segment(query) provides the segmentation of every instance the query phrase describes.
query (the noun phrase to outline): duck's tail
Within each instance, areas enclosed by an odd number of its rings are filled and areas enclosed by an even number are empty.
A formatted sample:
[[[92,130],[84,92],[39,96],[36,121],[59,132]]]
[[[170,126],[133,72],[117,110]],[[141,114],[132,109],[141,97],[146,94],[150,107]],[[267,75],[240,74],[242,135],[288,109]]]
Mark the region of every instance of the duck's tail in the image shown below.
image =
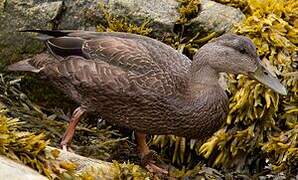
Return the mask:
[[[60,57],[66,57],[72,55],[81,56],[86,58],[90,58],[83,52],[82,48],[84,40],[78,36],[72,36],[79,32],[80,31],[72,30],[37,30],[31,29],[33,30],[22,30],[19,32],[34,32],[39,34],[34,38],[44,41],[44,42],[48,49],[50,53],[58,59],[60,59]]]
[[[69,34],[74,32],[76,31],[68,30],[47,30],[31,29],[27,29],[25,30],[21,30],[18,32],[32,32],[39,33],[39,34],[36,38],[41,40],[45,40],[43,41],[50,39],[50,38],[59,37],[67,36]]]
[[[96,38],[106,33],[102,32],[97,32],[78,30],[47,30],[31,29],[27,29],[25,30],[21,30],[18,32],[34,32],[39,34],[36,38],[43,40],[47,40],[50,38],[68,37],[73,37],[87,39],[91,39]],[[48,38],[43,38],[46,37]]]
[[[37,73],[41,71],[43,69],[41,68],[39,69],[35,67],[30,64],[31,59],[25,59],[27,60],[20,61],[16,63],[9,65],[7,68],[8,71],[24,71]]]

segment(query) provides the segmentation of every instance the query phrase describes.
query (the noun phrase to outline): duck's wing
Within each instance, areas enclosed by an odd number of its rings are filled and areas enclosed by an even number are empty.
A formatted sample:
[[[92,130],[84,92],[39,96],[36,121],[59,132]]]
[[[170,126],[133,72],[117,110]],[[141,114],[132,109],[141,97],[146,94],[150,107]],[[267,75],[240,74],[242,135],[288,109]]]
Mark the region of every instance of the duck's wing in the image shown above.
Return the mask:
[[[64,77],[68,79],[76,86],[81,88],[88,89],[88,91],[92,91],[100,89],[107,89],[112,92],[119,93],[123,93],[128,86],[128,73],[124,71],[120,68],[106,63],[102,61],[88,60],[84,59],[80,57],[70,57],[64,60],[55,67],[51,67],[51,70],[55,70],[59,75]]]
[[[82,37],[76,37],[68,36],[52,38],[45,41],[49,51],[58,59],[63,59],[69,56],[74,56],[74,55],[83,57],[86,59],[99,59],[108,63],[139,74],[143,74],[152,71],[162,71],[162,64],[157,63],[156,59],[154,59],[148,49],[133,39],[111,36],[107,34],[103,35],[99,35],[93,39],[88,38],[83,40]]]
[[[117,66],[112,65],[106,62],[99,60],[87,60],[81,57],[77,56],[71,56],[60,62],[47,67],[42,70],[47,76],[54,77],[57,79],[65,79],[72,83],[81,94],[92,94],[96,93],[106,95],[125,96],[123,97],[132,96],[142,96],[146,95],[151,96],[160,96],[173,95],[168,90],[169,83],[167,83],[167,79],[165,74],[156,73],[150,72],[146,74],[136,74],[133,72],[125,70]]]
[[[99,59],[115,66],[117,66],[129,71],[133,72],[137,74],[145,74],[149,72],[159,72],[164,71],[160,63],[159,65],[152,56],[148,49],[141,44],[131,39],[125,39],[117,37],[109,36],[101,36],[96,39],[88,40],[84,42],[82,49],[91,59]]]
[[[95,60],[95,59],[103,61],[109,64],[120,68],[125,71],[133,73],[135,77],[132,77],[142,89],[146,89],[170,96],[179,93],[183,93],[187,85],[187,77],[188,66],[184,66],[181,58],[175,49],[166,49],[169,47],[165,47],[159,42],[155,41],[150,44],[150,42],[130,38],[106,35],[107,36],[100,36],[95,39],[86,41],[83,45],[83,50],[91,59]],[[159,48],[166,48],[164,49],[157,49]]]
[[[176,91],[183,92],[184,90],[187,79],[186,75],[191,63],[189,59],[172,48],[156,40],[147,37],[126,33],[103,33],[83,31],[38,31],[36,32],[48,34],[44,37],[42,36],[39,38],[45,40],[50,52],[59,59],[63,59],[74,55],[83,57],[84,59],[96,61],[103,61],[112,66],[118,67],[124,71],[133,73],[136,75],[140,76],[139,81],[155,75],[156,81],[165,82],[164,86],[167,86],[167,94],[176,93]]]
[[[169,72],[179,76],[185,75],[189,69],[191,65],[191,60],[187,57],[171,47],[157,40],[148,37],[135,34],[119,32],[98,32],[78,31],[74,31],[76,32],[69,33],[67,37],[79,37],[87,40],[86,44],[91,44],[88,48],[83,49],[87,51],[92,50],[88,52],[99,56],[104,55],[112,58],[113,55],[120,57],[119,59],[115,58],[115,61],[111,61],[116,63],[122,60],[125,63],[119,63],[124,65],[129,58],[130,60],[131,67],[139,67],[141,70],[143,65],[152,69],[162,69]],[[137,61],[140,59],[137,57],[141,57],[144,59],[141,61]]]
[[[161,42],[151,38],[130,33],[114,32],[101,32],[79,31],[68,31],[70,30],[62,31],[58,30],[54,31],[42,30],[24,30],[27,32],[35,32],[40,33],[38,39],[44,40],[50,52],[56,57],[61,57],[63,58],[72,55],[76,55],[84,57],[87,59],[93,58],[97,58],[107,62],[116,66],[127,69],[134,72],[145,73],[149,71],[158,71],[163,70],[178,76],[184,76],[187,72],[191,64],[191,60],[186,57],[169,46]]]

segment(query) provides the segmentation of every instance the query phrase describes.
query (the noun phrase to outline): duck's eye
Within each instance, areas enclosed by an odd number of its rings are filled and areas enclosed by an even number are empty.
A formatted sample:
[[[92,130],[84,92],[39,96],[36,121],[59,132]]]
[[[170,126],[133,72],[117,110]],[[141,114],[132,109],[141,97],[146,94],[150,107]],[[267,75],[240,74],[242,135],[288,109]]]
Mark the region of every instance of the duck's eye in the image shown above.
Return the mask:
[[[246,50],[244,48],[240,48],[239,51],[241,54],[246,54]]]

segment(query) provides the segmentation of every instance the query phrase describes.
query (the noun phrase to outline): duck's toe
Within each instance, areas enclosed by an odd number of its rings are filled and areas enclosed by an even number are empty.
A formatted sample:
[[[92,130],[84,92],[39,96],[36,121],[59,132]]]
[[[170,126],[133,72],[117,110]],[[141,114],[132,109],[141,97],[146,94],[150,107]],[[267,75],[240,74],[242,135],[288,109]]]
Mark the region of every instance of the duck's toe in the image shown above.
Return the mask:
[[[148,162],[146,166],[145,164],[146,169],[150,172],[156,174],[162,174],[167,175],[169,173],[168,169],[167,169],[160,167],[153,162]]]
[[[63,151],[74,152],[70,147],[68,144],[63,141],[61,141],[60,146]]]
[[[67,146],[66,145],[62,145],[62,150],[64,151],[68,151],[67,148]]]
[[[165,175],[169,174],[169,166],[162,161],[158,156],[157,154],[152,151],[149,151],[151,152],[147,154],[141,158],[141,162],[146,169],[150,172],[156,174],[161,174]]]

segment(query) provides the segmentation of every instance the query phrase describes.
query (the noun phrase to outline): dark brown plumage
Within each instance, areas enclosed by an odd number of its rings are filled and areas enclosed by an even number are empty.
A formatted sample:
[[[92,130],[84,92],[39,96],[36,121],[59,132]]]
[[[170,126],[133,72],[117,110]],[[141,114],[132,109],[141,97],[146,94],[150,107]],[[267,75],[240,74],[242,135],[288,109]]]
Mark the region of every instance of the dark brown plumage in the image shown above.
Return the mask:
[[[227,115],[228,105],[228,99],[224,91],[218,83],[218,73],[223,71],[233,73],[241,73],[254,77],[254,73],[261,69],[266,71],[261,65],[257,56],[255,47],[250,40],[244,37],[231,34],[224,35],[202,47],[197,53],[192,61],[169,46],[151,38],[125,33],[99,33],[79,31],[36,31],[50,36],[40,37],[44,39],[50,53],[42,53],[30,59],[9,66],[9,70],[32,71],[46,77],[53,83],[78,103],[81,107],[74,113],[72,126],[66,135],[73,133],[76,124],[82,113],[93,111],[99,113],[106,121],[135,130],[140,133],[159,134],[171,134],[193,138],[202,138],[210,135],[220,128]],[[281,93],[285,94],[285,89],[270,75],[271,81],[277,86],[272,88]],[[71,141],[72,136],[67,138],[67,141]]]

